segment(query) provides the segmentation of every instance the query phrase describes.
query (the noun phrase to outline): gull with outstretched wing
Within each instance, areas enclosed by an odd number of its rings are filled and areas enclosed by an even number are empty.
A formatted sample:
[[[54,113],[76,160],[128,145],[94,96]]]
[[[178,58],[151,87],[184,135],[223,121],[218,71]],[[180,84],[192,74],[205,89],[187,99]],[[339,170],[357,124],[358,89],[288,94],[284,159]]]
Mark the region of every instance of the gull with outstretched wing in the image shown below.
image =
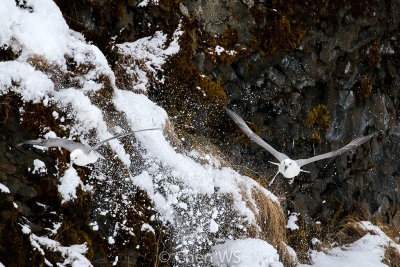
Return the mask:
[[[353,149],[369,140],[374,134],[357,138],[353,140],[345,146],[335,151],[330,152],[304,159],[293,160],[283,153],[279,152],[263,140],[249,128],[243,119],[237,114],[231,110],[227,108],[225,108],[226,111],[231,118],[248,137],[262,147],[272,154],[279,162],[279,163],[270,162],[278,166],[278,171],[268,185],[271,185],[278,174],[282,173],[285,178],[292,179],[288,182],[291,184],[294,178],[301,172],[308,172],[300,169],[301,167],[312,162],[324,159],[338,156],[344,153]]]
[[[96,162],[100,158],[104,158],[100,153],[96,151],[100,146],[109,141],[115,139],[131,135],[137,132],[156,130],[160,130],[160,128],[151,128],[149,129],[144,129],[133,131],[126,133],[120,134],[116,136],[109,138],[98,143],[93,147],[85,145],[81,143],[66,139],[60,138],[53,138],[33,140],[28,140],[17,144],[17,146],[28,145],[35,145],[45,147],[61,147],[66,149],[71,152],[70,157],[71,163],[74,163],[79,166],[85,166],[88,164]]]

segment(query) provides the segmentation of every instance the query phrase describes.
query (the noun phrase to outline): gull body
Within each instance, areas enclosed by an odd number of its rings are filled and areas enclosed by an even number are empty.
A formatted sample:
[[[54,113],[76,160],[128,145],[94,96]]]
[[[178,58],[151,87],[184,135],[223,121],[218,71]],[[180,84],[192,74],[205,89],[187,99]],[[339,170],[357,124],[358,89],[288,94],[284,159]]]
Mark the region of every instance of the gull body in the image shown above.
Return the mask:
[[[85,166],[92,163],[96,162],[100,158],[104,158],[97,150],[100,146],[109,141],[119,138],[134,134],[134,133],[143,131],[160,130],[160,128],[152,128],[148,129],[144,129],[133,131],[128,133],[120,134],[116,136],[109,138],[98,143],[93,147],[77,142],[71,140],[60,138],[55,138],[32,140],[27,140],[16,145],[21,146],[25,144],[32,145],[47,147],[61,147],[66,149],[71,152],[70,157],[71,163],[74,163],[79,166]]]
[[[296,162],[296,161],[293,160],[288,158],[288,159],[283,160],[279,165],[279,169],[278,167],[279,172],[283,174],[286,178],[292,178],[296,176],[302,171]]]
[[[88,164],[94,163],[95,162],[100,158],[103,156],[95,150],[90,151],[89,153],[85,153],[83,150],[79,149],[74,149],[70,154],[70,158],[71,162],[72,162],[79,166],[85,166]]]
[[[364,143],[370,139],[374,134],[362,137],[357,138],[353,140],[345,146],[337,150],[308,158],[304,159],[293,160],[283,153],[279,152],[263,140],[251,130],[240,116],[231,110],[225,107],[226,112],[239,127],[251,140],[255,142],[261,146],[269,152],[277,159],[280,163],[270,162],[271,163],[278,166],[278,171],[272,179],[269,184],[270,186],[278,174],[281,173],[285,178],[292,179],[288,182],[291,184],[294,178],[301,172],[308,172],[301,169],[301,167],[312,162],[332,157],[338,156]]]

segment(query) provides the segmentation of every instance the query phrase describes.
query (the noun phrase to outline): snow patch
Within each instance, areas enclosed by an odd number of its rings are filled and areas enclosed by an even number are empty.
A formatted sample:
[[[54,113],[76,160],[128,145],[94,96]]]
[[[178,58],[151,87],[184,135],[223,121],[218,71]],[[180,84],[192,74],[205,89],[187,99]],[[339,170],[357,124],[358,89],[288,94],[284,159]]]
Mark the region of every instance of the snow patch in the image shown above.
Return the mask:
[[[108,237],[108,242],[110,245],[115,244],[115,241],[113,237],[111,236]]]
[[[146,223],[144,223],[141,228],[141,231],[149,231],[155,234],[155,230],[150,225]]]
[[[47,169],[45,163],[42,161],[38,159],[33,160],[34,168],[32,172],[34,174],[38,174],[47,173]]]
[[[157,5],[159,4],[159,0],[150,0],[150,3],[149,0],[144,0],[138,4],[138,7],[145,7],[151,4],[153,5]]]
[[[183,32],[179,28],[174,32],[172,41],[167,46],[167,35],[161,31],[157,31],[153,36],[142,38],[133,42],[127,42],[122,44],[118,44],[117,46],[121,54],[126,56],[127,59],[132,59],[134,60],[125,66],[124,67],[127,75],[131,77],[131,79],[136,81],[130,86],[134,90],[146,92],[149,85],[148,74],[155,75],[158,71],[162,71],[162,65],[166,62],[166,58],[177,53],[179,51],[180,47],[178,43],[179,39]]]
[[[209,229],[211,233],[215,233],[218,232],[219,226],[212,218],[210,221],[210,229]]]
[[[345,267],[359,266],[368,267],[388,266],[381,261],[385,258],[385,249],[388,247],[392,247],[396,249],[400,252],[400,245],[397,244],[390,238],[378,227],[367,221],[363,221],[358,224],[365,230],[374,232],[374,234],[369,233],[356,241],[350,244],[321,251],[312,250],[310,255],[313,263],[312,265],[304,264],[299,265],[302,267],[312,266],[325,267],[334,267],[338,266]]]
[[[299,229],[299,227],[296,223],[296,222],[298,219],[298,217],[299,213],[294,212],[292,213],[291,213],[288,219],[288,221],[286,227],[287,228],[293,231]]]
[[[249,239],[230,240],[226,241],[222,244],[213,246],[212,251],[212,257],[213,263],[217,266],[229,266],[246,267],[250,266],[254,267],[258,266],[283,267],[283,264],[279,260],[279,256],[275,248],[264,240],[259,239],[247,238]]]
[[[60,179],[60,185],[58,185],[58,189],[62,197],[62,203],[64,203],[76,198],[76,189],[80,184],[83,190],[84,186],[76,170],[71,166],[67,169],[64,174]]]
[[[1,183],[0,184],[0,192],[6,193],[10,193],[10,191],[8,187]]]

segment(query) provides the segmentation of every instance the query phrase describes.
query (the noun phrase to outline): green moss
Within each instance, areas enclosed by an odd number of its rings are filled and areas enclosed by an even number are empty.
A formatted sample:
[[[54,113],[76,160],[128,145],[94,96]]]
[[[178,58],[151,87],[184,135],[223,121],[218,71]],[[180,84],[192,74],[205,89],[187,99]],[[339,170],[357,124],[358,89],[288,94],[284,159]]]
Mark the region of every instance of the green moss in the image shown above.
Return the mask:
[[[264,56],[268,56],[273,54],[292,50],[300,45],[300,42],[306,32],[304,26],[292,20],[294,13],[290,1],[278,0],[280,1],[271,1],[267,3],[262,3],[259,1],[255,1],[255,4],[250,9],[253,17],[255,20],[257,25],[252,31],[253,36],[249,42],[249,46],[250,46]]]
[[[321,104],[318,105],[314,107],[309,108],[310,113],[305,122],[306,126],[309,128],[313,128],[314,130],[312,135],[312,139],[318,141],[320,140],[320,133],[321,133],[325,134],[329,128],[330,124],[330,112],[326,106]]]
[[[216,79],[216,80],[210,77],[205,76],[201,76],[200,78],[199,85],[204,97],[202,101],[206,104],[210,103],[214,103],[222,107],[226,105],[226,94],[223,89],[222,86],[222,79],[220,78]]]
[[[370,78],[368,75],[364,75],[363,79],[361,82],[359,89],[356,93],[357,99],[360,100],[364,99],[369,97],[372,91],[373,86]]]
[[[377,41],[376,41],[372,43],[367,52],[365,55],[365,58],[370,67],[374,67],[377,65],[381,57],[380,48],[380,43]]]
[[[314,107],[310,107],[310,113],[307,119],[306,120],[306,126],[310,128],[311,127],[315,125],[325,130],[326,132],[329,127],[329,115],[330,113],[326,106],[320,104]]]
[[[219,35],[215,36],[203,36],[204,39],[206,39],[204,50],[205,54],[209,57],[212,62],[217,63],[221,62],[225,64],[231,64],[237,61],[241,58],[244,57],[250,53],[250,50],[246,46],[239,44],[239,36],[237,30],[233,28],[228,28],[225,32]],[[217,46],[221,46],[224,50],[218,54],[215,50]]]

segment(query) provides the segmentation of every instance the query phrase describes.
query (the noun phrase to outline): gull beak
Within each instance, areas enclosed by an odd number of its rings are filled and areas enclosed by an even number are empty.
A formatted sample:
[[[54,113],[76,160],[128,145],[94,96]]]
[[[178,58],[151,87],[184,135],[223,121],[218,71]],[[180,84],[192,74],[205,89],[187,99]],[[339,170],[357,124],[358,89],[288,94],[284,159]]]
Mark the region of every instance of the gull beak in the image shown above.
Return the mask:
[[[288,167],[286,164],[284,167],[284,171],[286,171]]]

